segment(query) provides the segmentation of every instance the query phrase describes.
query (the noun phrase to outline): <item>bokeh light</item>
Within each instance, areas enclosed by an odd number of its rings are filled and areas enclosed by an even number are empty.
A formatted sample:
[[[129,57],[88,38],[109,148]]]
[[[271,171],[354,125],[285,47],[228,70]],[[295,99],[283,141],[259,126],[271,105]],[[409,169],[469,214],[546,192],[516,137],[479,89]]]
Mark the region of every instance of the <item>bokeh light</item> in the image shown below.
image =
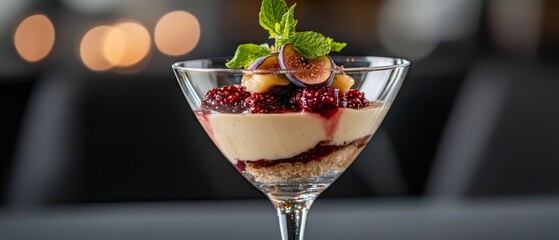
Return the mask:
[[[141,62],[149,54],[151,47],[151,38],[147,29],[142,25],[138,23],[130,21],[124,21],[110,26],[98,26],[93,28],[86,33],[82,39],[80,45],[80,57],[85,66],[94,71],[105,71],[114,68],[126,68],[131,67]]]
[[[41,60],[47,56],[52,50],[55,40],[55,29],[51,21],[47,16],[41,14],[37,14],[25,18],[18,26],[14,34],[14,45],[19,55],[25,60],[29,62],[36,62]]]
[[[173,11],[163,16],[158,22],[155,27],[154,34],[154,41],[158,49],[163,53],[170,56],[177,56],[187,54],[195,48],[200,38],[201,28],[198,19],[190,13],[185,11]]]
[[[106,33],[102,41],[102,45],[100,51],[101,54],[107,62],[108,61],[113,67],[120,63],[123,59],[126,53],[127,43],[127,37],[123,31],[119,28],[111,27]]]
[[[103,53],[106,59],[117,67],[128,67],[136,64],[146,57],[150,50],[151,42],[151,38],[147,29],[139,23],[126,21],[114,25],[114,28],[109,31],[104,41]]]
[[[86,67],[93,71],[103,71],[111,69],[115,65],[108,61],[103,54],[103,50],[107,34],[114,28],[110,26],[99,26],[93,28],[86,33],[82,39],[80,45],[80,57],[82,61]]]

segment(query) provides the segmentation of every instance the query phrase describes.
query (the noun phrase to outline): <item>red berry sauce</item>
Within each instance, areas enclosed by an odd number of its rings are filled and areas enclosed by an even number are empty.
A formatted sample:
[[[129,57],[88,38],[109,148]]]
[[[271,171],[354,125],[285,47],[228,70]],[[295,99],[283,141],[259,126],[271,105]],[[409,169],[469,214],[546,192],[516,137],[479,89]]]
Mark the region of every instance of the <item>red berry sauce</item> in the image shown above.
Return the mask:
[[[243,172],[246,168],[247,164],[255,168],[261,168],[272,167],[284,163],[301,163],[306,164],[312,161],[317,161],[317,160],[345,147],[349,145],[355,145],[359,148],[365,146],[371,136],[367,136],[357,140],[344,145],[326,145],[327,142],[321,142],[311,149],[295,156],[290,158],[271,160],[244,161],[237,161],[235,166],[238,171]]]

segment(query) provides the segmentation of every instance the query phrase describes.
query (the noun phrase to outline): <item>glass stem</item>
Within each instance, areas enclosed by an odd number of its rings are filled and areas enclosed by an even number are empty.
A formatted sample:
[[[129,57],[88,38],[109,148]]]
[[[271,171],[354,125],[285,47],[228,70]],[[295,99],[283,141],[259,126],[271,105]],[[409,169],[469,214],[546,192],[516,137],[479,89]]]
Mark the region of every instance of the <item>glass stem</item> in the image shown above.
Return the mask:
[[[303,200],[272,200],[277,210],[277,214],[279,219],[282,240],[303,240],[304,236],[305,224],[307,216],[308,211],[314,200],[315,199],[307,199]]]

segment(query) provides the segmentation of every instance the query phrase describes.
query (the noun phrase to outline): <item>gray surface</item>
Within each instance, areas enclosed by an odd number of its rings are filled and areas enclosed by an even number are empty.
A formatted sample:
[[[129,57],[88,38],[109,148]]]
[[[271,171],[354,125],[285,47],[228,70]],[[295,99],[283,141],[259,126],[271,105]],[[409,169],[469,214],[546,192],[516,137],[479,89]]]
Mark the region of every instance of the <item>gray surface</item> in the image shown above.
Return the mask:
[[[457,204],[453,204],[422,200],[343,200],[319,199],[310,212],[305,239],[414,239],[445,240],[462,239],[466,240],[501,239],[513,240],[520,239],[559,240],[559,198],[534,198],[528,199],[479,201]],[[266,201],[259,200],[233,201],[166,203],[103,204],[67,206],[33,211],[4,210],[0,212],[0,239],[39,239],[43,240],[58,239],[198,239],[281,239],[272,205]]]

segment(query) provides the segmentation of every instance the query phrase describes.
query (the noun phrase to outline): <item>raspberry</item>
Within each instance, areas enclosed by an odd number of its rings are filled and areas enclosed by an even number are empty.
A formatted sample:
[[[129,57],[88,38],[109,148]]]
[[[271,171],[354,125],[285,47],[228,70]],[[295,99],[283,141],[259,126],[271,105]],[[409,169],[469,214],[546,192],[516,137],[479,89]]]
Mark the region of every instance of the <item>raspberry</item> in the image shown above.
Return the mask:
[[[297,90],[293,95],[290,101],[294,108],[295,109],[300,109],[306,111],[322,114],[325,114],[334,109],[338,108],[339,98],[339,89],[331,88],[324,86],[318,87],[308,87],[301,89]]]
[[[365,107],[369,105],[369,101],[365,98],[365,93],[355,89],[349,89],[345,94],[340,100],[340,107],[348,108],[357,109]]]
[[[283,104],[281,99],[269,93],[255,93],[250,97],[245,100],[248,107],[250,113],[279,113],[287,111],[287,107]]]
[[[250,97],[250,93],[246,91],[244,87],[235,85],[230,85],[212,89],[207,92],[205,97],[202,102],[201,107],[204,112],[215,111],[225,113],[241,113],[247,109],[245,102],[246,98]]]

